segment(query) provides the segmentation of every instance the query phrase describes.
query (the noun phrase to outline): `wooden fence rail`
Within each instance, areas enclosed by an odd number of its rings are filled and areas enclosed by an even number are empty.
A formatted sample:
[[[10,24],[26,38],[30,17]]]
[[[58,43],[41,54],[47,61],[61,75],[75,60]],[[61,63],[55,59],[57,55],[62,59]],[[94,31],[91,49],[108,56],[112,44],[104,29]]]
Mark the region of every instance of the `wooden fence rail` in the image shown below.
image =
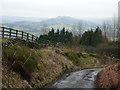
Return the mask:
[[[20,38],[24,40],[34,41],[38,39],[38,37],[32,34],[25,32],[19,30],[6,27],[0,27],[0,36],[2,36],[2,38]]]

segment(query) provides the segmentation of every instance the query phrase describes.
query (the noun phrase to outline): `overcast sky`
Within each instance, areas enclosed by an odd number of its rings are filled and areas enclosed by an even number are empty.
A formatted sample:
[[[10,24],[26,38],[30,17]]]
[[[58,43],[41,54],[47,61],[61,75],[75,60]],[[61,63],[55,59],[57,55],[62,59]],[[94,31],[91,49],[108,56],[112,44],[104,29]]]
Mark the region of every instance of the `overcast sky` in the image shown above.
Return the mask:
[[[117,15],[117,11],[118,3],[119,0],[2,0],[0,4],[2,11],[2,15],[5,16],[13,16],[36,17],[46,17],[48,18],[60,16],[69,16],[79,18],[98,18],[111,17],[115,15]]]

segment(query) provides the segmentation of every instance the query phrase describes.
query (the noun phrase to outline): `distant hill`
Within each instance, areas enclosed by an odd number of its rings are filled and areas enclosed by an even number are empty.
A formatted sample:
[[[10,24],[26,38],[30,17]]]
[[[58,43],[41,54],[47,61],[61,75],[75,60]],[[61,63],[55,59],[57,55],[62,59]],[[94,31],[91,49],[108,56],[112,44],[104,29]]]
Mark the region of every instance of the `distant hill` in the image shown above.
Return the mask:
[[[86,21],[79,19],[74,18],[67,16],[58,16],[58,17],[47,20],[42,21],[41,23],[49,25],[75,25],[79,23],[83,24],[83,26],[92,26],[90,27],[96,26],[96,24],[88,21]]]
[[[24,21],[39,22],[45,20],[49,19],[47,18],[43,18],[29,17],[24,17],[10,16],[3,16],[2,18],[2,22],[5,23],[11,23]]]
[[[59,25],[57,24],[62,25],[69,25],[77,23],[80,21],[81,22],[83,20],[79,20],[71,17],[65,16],[58,16],[58,17],[47,20],[41,22],[44,23],[48,25]]]
[[[58,28],[60,29],[64,27],[67,29],[72,31],[73,29],[73,25],[76,29],[76,25],[77,27],[78,23],[81,23],[83,28],[83,30],[82,28],[83,32],[86,30],[93,28],[94,28],[98,25],[93,23],[92,22],[80,20],[78,19],[66,16],[57,16],[59,17],[48,19],[40,19],[34,18],[36,19],[32,18],[23,18],[19,19],[21,18],[17,18],[15,17],[10,19],[9,17],[8,20],[6,17],[6,21],[4,18],[3,21],[3,25],[13,28],[16,28],[27,32],[34,33],[36,35],[40,35],[43,28],[44,27],[48,28],[46,29],[49,30],[53,27],[53,28],[58,29]],[[7,23],[6,23],[7,19],[8,21]],[[13,21],[9,21],[12,20],[13,19]]]

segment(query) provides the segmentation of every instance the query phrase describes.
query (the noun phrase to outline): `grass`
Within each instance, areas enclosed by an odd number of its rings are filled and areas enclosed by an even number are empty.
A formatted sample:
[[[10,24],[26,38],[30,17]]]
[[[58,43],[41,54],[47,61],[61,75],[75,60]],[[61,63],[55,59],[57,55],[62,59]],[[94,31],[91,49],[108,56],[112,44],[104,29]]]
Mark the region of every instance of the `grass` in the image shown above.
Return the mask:
[[[62,74],[67,71],[70,72],[76,70],[78,70],[78,67],[73,64],[72,61],[71,61],[62,55],[58,54],[51,49],[53,48],[43,49],[33,49],[23,46],[15,44],[11,46],[6,48],[3,48],[3,66],[6,66],[7,64],[7,68],[8,70],[8,67],[11,72],[15,72],[16,74],[21,76],[23,78],[18,78],[21,80],[27,80],[27,81],[32,87],[39,88],[44,86],[50,83],[55,80]],[[13,78],[19,85],[19,81],[16,80],[19,80],[15,77],[9,77],[9,75],[5,77],[8,78]],[[6,80],[3,84],[5,87],[9,87],[4,83],[7,83],[7,79]],[[10,81],[10,85],[11,83],[14,87],[14,82]],[[5,76],[4,74],[3,76]],[[17,88],[17,85],[16,86]]]
[[[89,54],[84,52],[80,53],[77,53],[71,50],[64,50],[65,55],[74,63],[82,69],[90,68],[94,68],[101,67],[100,59],[97,54],[93,53],[94,54]]]
[[[31,81],[31,84],[35,86],[33,87],[42,87],[50,83],[55,80],[62,74],[67,71],[73,71],[71,70],[75,71],[73,70],[78,68],[68,59],[62,55],[58,54],[52,50],[53,49],[49,47],[48,49],[42,49],[40,50],[42,54],[42,58],[38,63],[38,68],[36,72],[34,74],[33,72],[33,77]]]
[[[94,68],[101,67],[101,65],[99,61],[100,60],[94,57],[89,57],[91,56],[87,57],[84,58],[84,57],[79,58],[80,60],[79,64],[80,62],[80,67],[83,69],[90,68]]]
[[[67,71],[71,72],[72,71],[89,68],[92,68],[101,67],[103,61],[108,62],[108,60],[106,57],[100,56],[96,54],[95,53],[91,54],[85,52],[79,53],[68,49],[64,49],[56,48],[49,47],[45,49],[33,49],[19,44],[14,44],[9,47],[7,47],[3,48],[3,66],[5,66],[5,63],[9,68],[10,66],[11,73],[13,69],[18,75],[19,75],[25,78],[23,80],[27,80],[30,86],[37,88],[43,87],[48,84],[57,79],[59,76]],[[115,62],[119,61],[119,59],[114,58],[111,60]],[[18,79],[16,78],[13,77],[14,80],[19,83]],[[9,83],[14,85],[14,82],[11,83]],[[7,78],[12,78],[8,76]],[[22,79],[20,77],[19,80],[20,80]],[[5,85],[4,82],[3,84]],[[6,81],[7,83],[7,80]]]
[[[19,72],[20,72],[22,76],[26,78],[27,76],[30,77],[30,74],[37,68],[37,64],[38,60],[39,59],[41,58],[41,54],[36,52],[38,51],[37,50],[28,48],[23,46],[15,45],[12,46],[8,48],[3,49],[3,58],[4,62],[7,62],[9,66],[10,66],[12,67],[14,71]]]
[[[79,61],[79,58],[75,52],[71,50],[64,50],[65,53],[67,57],[71,60],[73,61],[71,62],[77,63],[75,64],[79,63],[80,59]]]
[[[89,54],[84,52],[80,54],[82,54],[82,57],[86,58],[87,56],[88,58]]]

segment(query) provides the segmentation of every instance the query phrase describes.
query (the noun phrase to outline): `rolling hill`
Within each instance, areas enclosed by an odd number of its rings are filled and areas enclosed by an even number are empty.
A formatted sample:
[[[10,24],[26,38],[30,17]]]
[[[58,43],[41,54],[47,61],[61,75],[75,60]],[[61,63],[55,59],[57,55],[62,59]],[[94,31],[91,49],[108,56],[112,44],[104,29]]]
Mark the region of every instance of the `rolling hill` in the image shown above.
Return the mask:
[[[39,35],[42,33],[42,29],[45,28],[49,31],[52,27],[56,29],[59,29],[57,28],[62,29],[64,27],[68,30],[74,31],[72,30],[74,29],[77,33],[77,28],[80,23],[82,26],[83,33],[86,29],[87,30],[93,28],[95,28],[97,25],[91,22],[87,21],[81,20],[74,18],[66,16],[59,16],[55,18],[48,19],[34,18],[36,19],[30,18],[20,18],[22,19],[18,18],[14,18],[12,19],[11,17],[11,20],[15,20],[10,22],[10,17],[8,17],[5,19],[3,19],[3,25],[7,26],[8,27],[19,29],[23,31],[25,31],[31,33],[32,33],[38,36]]]

